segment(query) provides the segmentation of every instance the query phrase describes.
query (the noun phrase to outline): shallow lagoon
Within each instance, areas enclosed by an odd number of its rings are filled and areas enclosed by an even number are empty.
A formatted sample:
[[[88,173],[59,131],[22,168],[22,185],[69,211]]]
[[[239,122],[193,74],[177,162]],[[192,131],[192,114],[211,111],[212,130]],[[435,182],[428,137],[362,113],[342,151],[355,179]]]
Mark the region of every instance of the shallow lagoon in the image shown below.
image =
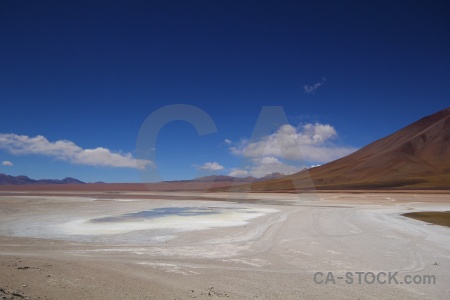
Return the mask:
[[[59,230],[61,234],[70,239],[86,236],[111,236],[130,236],[138,234],[148,237],[154,236],[159,241],[169,238],[174,238],[177,232],[204,230],[214,228],[246,225],[252,219],[279,211],[275,209],[264,207],[250,207],[247,205],[237,204],[232,206],[206,206],[160,207],[128,213],[115,215],[103,216],[87,219],[79,219],[62,224]]]
[[[149,210],[142,211],[134,213],[123,214],[119,216],[115,216],[93,219],[89,222],[118,222],[139,220],[152,219],[174,215],[175,216],[196,216],[203,215],[220,214],[222,209],[223,210],[227,208],[207,207],[202,207],[198,208],[192,207],[165,207],[161,208],[157,208]]]

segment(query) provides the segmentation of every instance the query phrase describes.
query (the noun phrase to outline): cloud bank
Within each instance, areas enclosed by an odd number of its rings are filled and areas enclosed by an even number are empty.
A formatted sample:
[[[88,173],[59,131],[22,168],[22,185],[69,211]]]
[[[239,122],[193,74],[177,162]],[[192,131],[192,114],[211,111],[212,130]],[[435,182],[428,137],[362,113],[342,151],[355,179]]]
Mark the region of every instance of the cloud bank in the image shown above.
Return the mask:
[[[233,154],[249,158],[253,158],[269,156],[293,160],[300,160],[317,163],[326,163],[354,152],[357,148],[347,147],[340,147],[328,142],[337,137],[336,131],[331,125],[315,123],[317,124],[304,124],[297,128],[290,125],[283,125],[274,133],[264,137],[254,142],[242,141],[239,145],[229,148]]]
[[[356,148],[338,146],[331,142],[337,137],[337,131],[330,125],[317,123],[313,124],[309,123],[295,127],[288,124],[280,126],[276,132],[251,142],[247,140],[242,141],[229,149],[232,154],[248,159],[250,163],[248,167],[237,169],[233,169],[229,175],[241,175],[246,174],[259,177],[275,172],[286,174],[291,174],[299,171],[304,168],[313,164],[322,164],[345,156],[357,150]],[[288,164],[282,160],[288,160],[292,162]],[[297,165],[292,165],[293,161]]]
[[[100,147],[93,149],[84,149],[72,142],[67,140],[59,140],[55,142],[50,142],[43,136],[39,135],[35,137],[30,137],[25,135],[7,134],[0,134],[0,148],[9,152],[14,155],[22,155],[31,154],[47,156],[60,160],[82,165],[99,166],[128,168],[143,169],[150,167],[155,167],[154,163],[148,160],[143,160],[134,158],[131,153],[115,153],[106,148]]]

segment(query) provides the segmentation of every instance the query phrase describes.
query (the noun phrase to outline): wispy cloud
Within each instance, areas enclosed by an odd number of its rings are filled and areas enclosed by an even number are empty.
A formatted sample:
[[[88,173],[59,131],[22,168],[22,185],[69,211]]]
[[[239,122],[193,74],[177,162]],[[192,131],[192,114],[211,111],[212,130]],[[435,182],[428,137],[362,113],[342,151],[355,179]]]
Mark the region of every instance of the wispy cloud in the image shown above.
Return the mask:
[[[67,140],[60,140],[51,142],[43,136],[39,135],[35,137],[30,137],[25,135],[7,134],[0,134],[0,149],[5,150],[14,155],[22,155],[31,154],[47,156],[60,160],[67,161],[76,164],[95,166],[120,167],[127,168],[144,169],[148,167],[155,167],[154,162],[147,160],[143,160],[134,158],[131,153],[123,153],[113,152],[107,148],[99,147],[92,149],[84,149],[72,142]]]
[[[12,167],[14,164],[12,162],[8,161],[3,161],[2,164],[4,166]]]
[[[325,83],[326,79],[325,76],[324,78],[323,76],[321,81],[311,85],[307,85],[305,84],[303,88],[305,93],[310,94],[315,94],[316,91]]]
[[[219,171],[224,169],[224,167],[218,163],[216,162],[206,162],[201,166],[193,165],[196,166],[198,170],[212,171]]]

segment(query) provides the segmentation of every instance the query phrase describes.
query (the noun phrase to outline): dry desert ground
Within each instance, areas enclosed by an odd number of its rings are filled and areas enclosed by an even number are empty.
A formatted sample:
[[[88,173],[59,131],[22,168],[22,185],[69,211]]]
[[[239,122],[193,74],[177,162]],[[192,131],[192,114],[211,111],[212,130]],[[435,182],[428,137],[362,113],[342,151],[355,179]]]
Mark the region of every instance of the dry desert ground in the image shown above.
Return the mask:
[[[450,292],[450,228],[427,223],[402,216],[403,213],[418,211],[450,211],[450,198],[448,194],[418,193],[320,193],[298,194],[253,193],[249,194],[178,192],[126,192],[105,194],[101,197],[80,192],[48,194],[15,191],[0,193],[0,295],[6,299],[313,299],[448,299]],[[405,283],[408,278],[422,283]],[[435,282],[422,282],[434,278]],[[372,275],[378,276],[373,283]]]

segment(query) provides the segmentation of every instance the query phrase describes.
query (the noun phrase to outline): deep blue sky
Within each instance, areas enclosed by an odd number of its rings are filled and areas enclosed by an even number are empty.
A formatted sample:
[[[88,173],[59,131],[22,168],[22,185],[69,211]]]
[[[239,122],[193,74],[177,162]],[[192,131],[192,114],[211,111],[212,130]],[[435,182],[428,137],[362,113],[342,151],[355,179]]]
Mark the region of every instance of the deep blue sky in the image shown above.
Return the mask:
[[[231,147],[243,149],[247,146],[241,140],[250,138],[262,106],[282,106],[292,126],[301,133],[305,124],[326,124],[333,127],[336,134],[319,147],[359,148],[429,114],[450,106],[450,4],[446,1],[194,1],[15,1],[3,0],[0,4],[0,93],[1,111],[0,134],[24,135],[33,138],[42,134],[51,144],[61,140],[71,141],[83,149],[106,148],[115,153],[136,155],[136,140],[139,129],[146,118],[157,109],[172,104],[188,104],[199,107],[209,114],[218,127],[216,133],[199,137],[191,125],[178,121],[164,127],[157,141],[155,165],[164,180],[191,178],[206,173],[198,170],[205,162],[216,163],[224,167],[217,173],[228,174],[237,168],[253,173],[244,155],[231,151]],[[71,176],[87,181],[129,182],[141,180],[134,167],[97,166],[89,159],[88,163],[35,150],[29,143],[21,154],[14,154],[3,139],[0,149],[0,162],[10,161],[14,166],[0,165],[0,173],[15,175],[24,174],[34,178],[60,178]],[[284,156],[266,155],[283,161],[284,165],[307,166],[325,161],[284,160]],[[304,91],[305,85],[311,86],[321,83],[313,94]],[[257,167],[262,156],[246,156]]]

